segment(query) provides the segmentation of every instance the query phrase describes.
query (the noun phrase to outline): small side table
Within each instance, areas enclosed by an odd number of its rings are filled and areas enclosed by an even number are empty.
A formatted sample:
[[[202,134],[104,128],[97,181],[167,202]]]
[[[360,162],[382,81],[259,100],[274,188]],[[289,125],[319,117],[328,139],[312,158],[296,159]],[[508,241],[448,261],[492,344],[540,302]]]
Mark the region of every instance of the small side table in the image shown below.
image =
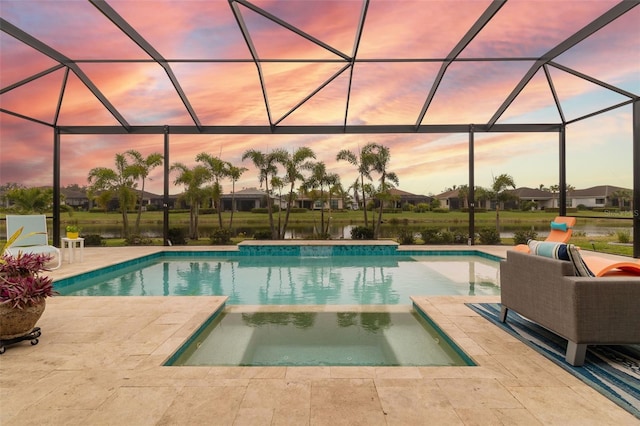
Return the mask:
[[[83,262],[84,238],[77,238],[73,239],[64,237],[60,240],[62,240],[62,256],[64,261],[64,255],[65,251],[68,251],[69,263],[73,263],[75,255],[75,249],[79,247],[79,261]]]

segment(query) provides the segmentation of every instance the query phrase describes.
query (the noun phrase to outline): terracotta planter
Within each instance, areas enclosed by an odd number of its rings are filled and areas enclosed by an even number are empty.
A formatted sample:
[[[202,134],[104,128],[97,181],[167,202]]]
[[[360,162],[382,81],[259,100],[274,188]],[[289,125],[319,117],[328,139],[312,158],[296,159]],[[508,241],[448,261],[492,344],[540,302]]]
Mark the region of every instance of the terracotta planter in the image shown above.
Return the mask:
[[[5,340],[23,336],[32,331],[35,325],[40,318],[44,311],[46,306],[46,302],[44,298],[41,303],[21,309],[14,308],[7,304],[0,304],[0,340]]]

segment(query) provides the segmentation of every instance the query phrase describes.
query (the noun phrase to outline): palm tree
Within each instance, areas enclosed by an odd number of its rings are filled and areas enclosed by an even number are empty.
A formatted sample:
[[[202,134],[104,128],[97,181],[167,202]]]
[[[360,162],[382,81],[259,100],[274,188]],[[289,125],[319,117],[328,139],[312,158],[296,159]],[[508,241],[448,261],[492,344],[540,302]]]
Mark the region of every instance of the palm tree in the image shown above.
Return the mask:
[[[184,195],[190,208],[190,213],[189,234],[191,239],[195,240],[199,239],[199,209],[200,205],[209,195],[209,190],[201,186],[212,178],[210,172],[204,165],[197,165],[192,168],[178,162],[171,166],[171,171],[178,171],[179,173],[173,183],[177,185],[185,185],[185,191]]]
[[[327,173],[325,162],[317,162],[312,165],[311,174],[308,179],[304,182],[302,186],[305,191],[310,191],[319,188],[319,194],[318,198],[321,203],[321,238],[326,238],[328,233],[329,223],[327,220],[326,230],[325,227],[324,217],[325,203],[325,196],[324,191],[325,187],[328,189],[339,181],[339,176],[334,173]]]
[[[474,186],[474,196],[473,200],[469,200],[469,187],[466,183],[462,185],[457,186],[459,199],[462,200],[461,208],[469,207],[469,203],[473,201],[476,208],[483,208],[483,204],[485,204],[486,200],[492,198],[492,194],[490,194],[491,191],[479,186]]]
[[[267,196],[267,204],[271,234],[272,234],[272,239],[278,239],[279,232],[276,233],[275,225],[273,219],[273,211],[271,195],[269,188],[270,177],[277,175],[277,164],[284,164],[286,160],[287,154],[286,150],[278,149],[266,154],[254,149],[250,149],[245,151],[242,157],[242,161],[250,158],[254,165],[258,169],[260,185],[264,183]]]
[[[106,214],[108,211],[109,203],[113,196],[113,192],[109,190],[105,190],[95,195],[91,190],[87,192],[90,198],[94,200],[99,207],[103,209]]]
[[[139,198],[138,213],[136,219],[134,233],[139,235],[140,231],[140,224],[143,205],[143,201],[145,185],[145,181],[152,169],[161,165],[163,162],[164,157],[159,153],[153,153],[144,158],[137,150],[128,150],[125,154],[129,156],[133,161],[132,167],[134,179],[141,179],[141,185],[139,193]]]
[[[492,197],[492,191],[486,188],[478,186],[477,185],[474,189],[474,201],[478,207],[484,206],[486,209],[487,200],[490,200]]]
[[[513,178],[507,174],[502,174],[498,176],[493,178],[492,190],[494,198],[496,202],[496,229],[499,233],[500,228],[499,225],[499,215],[500,203],[508,200],[514,197],[509,193],[505,190],[510,187],[514,189],[516,188]]]
[[[271,181],[271,187],[274,192],[274,196],[277,190],[278,202],[278,221],[277,225],[278,237],[280,239],[284,239],[284,233],[280,237],[281,221],[281,215],[282,207],[281,209],[282,203],[281,204],[282,196],[282,188],[284,188],[285,184],[284,180],[278,176],[272,176]]]
[[[623,211],[625,205],[627,201],[633,201],[633,191],[629,189],[618,189],[611,194],[611,198],[617,200],[618,206],[620,211]]]
[[[372,143],[365,146],[366,150],[363,150],[364,155],[371,167],[371,170],[376,172],[380,175],[379,180],[380,184],[377,192],[379,201],[379,208],[377,224],[374,229],[374,238],[378,238],[381,226],[384,201],[389,198],[390,194],[389,190],[394,187],[393,184],[398,185],[399,180],[396,174],[387,170],[390,160],[390,152],[389,148],[378,144]]]
[[[560,192],[560,187],[558,184],[554,184],[549,186],[549,191],[555,194]],[[575,190],[574,186],[569,184],[565,184],[565,194],[567,194]],[[559,196],[558,198],[558,208],[559,206]]]
[[[360,205],[359,195],[360,185],[360,179],[358,176],[356,179],[348,189],[349,190],[353,190],[353,202],[359,209]]]
[[[222,216],[222,208],[221,203],[222,187],[220,183],[220,180],[228,176],[229,172],[230,164],[224,161],[219,158],[203,152],[196,156],[196,161],[203,163],[209,170],[211,178],[213,181],[213,197],[214,207],[217,211],[219,226],[221,228],[223,227]]]
[[[345,160],[357,167],[360,181],[360,188],[362,191],[362,205],[364,212],[364,217],[365,227],[368,227],[368,218],[366,204],[366,200],[364,179],[367,178],[370,182],[372,179],[370,174],[371,170],[371,158],[367,154],[372,144],[366,144],[357,155],[350,150],[344,149],[339,152],[336,157],[337,161]]]
[[[287,197],[287,210],[285,216],[284,224],[281,231],[280,239],[284,239],[289,220],[289,216],[295,197],[295,184],[297,180],[304,181],[304,177],[301,172],[301,170],[310,170],[312,164],[308,159],[315,159],[316,157],[315,153],[308,147],[300,147],[290,156],[288,152],[284,163],[285,173],[285,182],[290,184],[289,193]]]
[[[229,228],[232,228],[233,218],[235,207],[236,209],[235,202],[235,183],[239,180],[243,173],[247,171],[248,169],[244,167],[237,167],[230,164],[228,171],[228,176],[232,182],[232,188],[231,197],[232,195],[231,204],[231,212],[229,224]]]
[[[117,195],[123,222],[123,229],[125,238],[129,238],[129,225],[127,212],[129,208],[135,205],[136,194],[135,193],[135,176],[138,170],[133,166],[128,163],[124,154],[119,153],[115,155],[115,170],[103,167],[97,167],[90,170],[88,175],[89,191],[93,193],[98,193],[104,191],[112,191]]]
[[[348,191],[344,189],[343,185],[339,182],[338,183],[334,185],[331,189],[331,193],[336,195],[342,202],[342,207],[345,208],[349,205],[352,199],[351,196]]]
[[[371,183],[367,183],[363,186],[362,190],[363,194],[365,194],[368,196],[369,200],[373,200],[375,197],[377,193],[375,186]],[[372,210],[373,211],[374,206],[375,208],[375,203],[371,202],[370,202]],[[364,208],[368,208],[370,206],[367,205],[366,204]]]
[[[469,206],[469,186],[466,184],[458,186],[458,199],[462,201],[461,207],[464,208]]]
[[[46,188],[46,189],[35,187],[27,188],[17,187],[8,191],[6,195],[7,199],[11,201],[17,210],[22,213],[30,213],[34,212],[39,213],[43,213],[51,210],[53,202],[53,188]]]

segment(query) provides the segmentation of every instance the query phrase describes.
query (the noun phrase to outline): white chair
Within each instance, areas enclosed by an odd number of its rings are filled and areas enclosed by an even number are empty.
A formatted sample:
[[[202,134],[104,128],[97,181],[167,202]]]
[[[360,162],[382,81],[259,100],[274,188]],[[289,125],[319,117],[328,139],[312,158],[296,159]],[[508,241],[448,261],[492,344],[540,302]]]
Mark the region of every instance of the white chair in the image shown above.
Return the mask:
[[[60,250],[56,247],[49,244],[48,239],[47,224],[45,215],[6,215],[7,241],[16,232],[23,227],[20,237],[5,250],[8,254],[15,256],[20,252],[24,253],[45,254],[53,254],[57,259],[57,265],[51,269],[58,269],[61,265],[62,258]]]

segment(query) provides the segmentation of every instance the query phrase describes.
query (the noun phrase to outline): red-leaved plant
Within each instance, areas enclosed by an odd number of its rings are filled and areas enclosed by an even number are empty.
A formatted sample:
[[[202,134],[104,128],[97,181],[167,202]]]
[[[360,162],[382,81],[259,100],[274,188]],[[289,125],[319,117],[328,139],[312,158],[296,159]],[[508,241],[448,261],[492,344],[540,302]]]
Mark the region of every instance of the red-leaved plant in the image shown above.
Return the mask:
[[[57,294],[53,287],[53,280],[46,276],[42,276],[41,272],[49,270],[44,265],[51,260],[51,256],[46,254],[20,253],[16,256],[4,254],[0,255],[0,304],[6,304],[19,309],[37,304],[47,297]]]

